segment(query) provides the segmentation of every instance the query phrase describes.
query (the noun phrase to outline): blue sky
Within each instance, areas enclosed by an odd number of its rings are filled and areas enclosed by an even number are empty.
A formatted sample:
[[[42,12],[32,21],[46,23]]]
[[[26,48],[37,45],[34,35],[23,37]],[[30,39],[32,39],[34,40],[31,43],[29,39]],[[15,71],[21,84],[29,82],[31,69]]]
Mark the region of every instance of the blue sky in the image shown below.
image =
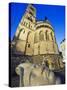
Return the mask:
[[[51,5],[47,5],[35,4],[33,5],[36,9],[36,16],[37,20],[45,20],[45,15],[47,17],[54,29],[56,40],[58,44],[59,47],[61,41],[65,38],[65,7],[63,6]],[[28,5],[29,4],[17,3],[11,3],[10,6],[10,10],[9,8],[10,14],[10,18],[9,16],[10,24],[9,26],[11,27],[11,30],[8,31],[11,32],[11,36],[10,34],[11,39],[12,39],[15,33],[19,23],[22,17],[23,16]]]

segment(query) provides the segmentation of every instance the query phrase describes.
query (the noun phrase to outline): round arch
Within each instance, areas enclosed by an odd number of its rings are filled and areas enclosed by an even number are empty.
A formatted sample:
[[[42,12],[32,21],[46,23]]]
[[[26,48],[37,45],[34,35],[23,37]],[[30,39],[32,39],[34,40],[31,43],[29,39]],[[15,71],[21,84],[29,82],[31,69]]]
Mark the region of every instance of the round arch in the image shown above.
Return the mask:
[[[41,31],[39,33],[39,40],[42,41],[44,40],[44,33],[45,32]]]

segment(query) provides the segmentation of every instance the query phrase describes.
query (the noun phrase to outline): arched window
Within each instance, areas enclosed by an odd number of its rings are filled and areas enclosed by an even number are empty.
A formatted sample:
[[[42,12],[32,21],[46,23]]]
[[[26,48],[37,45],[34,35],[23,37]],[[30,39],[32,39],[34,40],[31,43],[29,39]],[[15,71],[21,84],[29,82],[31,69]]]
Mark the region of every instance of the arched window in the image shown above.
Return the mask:
[[[46,30],[45,34],[46,40],[48,39],[47,32]]]
[[[51,31],[50,35],[51,33],[51,38],[53,41],[53,36]]]
[[[44,40],[44,34],[41,30],[39,34],[39,40],[42,41]]]
[[[37,43],[38,41],[38,37],[36,32],[34,35],[34,43]]]
[[[19,31],[17,38],[19,38],[21,33],[23,29],[22,27]]]

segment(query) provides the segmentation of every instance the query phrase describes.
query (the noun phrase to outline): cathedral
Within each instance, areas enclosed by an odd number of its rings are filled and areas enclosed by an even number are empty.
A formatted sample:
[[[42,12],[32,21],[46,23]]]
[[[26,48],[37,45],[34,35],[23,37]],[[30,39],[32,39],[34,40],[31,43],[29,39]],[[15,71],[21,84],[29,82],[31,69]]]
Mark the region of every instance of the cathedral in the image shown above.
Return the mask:
[[[37,20],[36,17],[36,8],[32,5],[28,5],[28,6],[18,26],[16,32],[12,41],[12,46],[15,46],[16,50],[22,53],[22,55],[24,55],[32,57],[32,58],[31,62],[39,65],[40,64],[45,63],[46,65],[47,66],[48,66],[50,70],[57,70],[64,67],[62,60],[62,58],[59,53],[58,45],[57,44],[55,35],[53,26],[51,24],[47,17],[44,17],[46,18],[42,21]]]

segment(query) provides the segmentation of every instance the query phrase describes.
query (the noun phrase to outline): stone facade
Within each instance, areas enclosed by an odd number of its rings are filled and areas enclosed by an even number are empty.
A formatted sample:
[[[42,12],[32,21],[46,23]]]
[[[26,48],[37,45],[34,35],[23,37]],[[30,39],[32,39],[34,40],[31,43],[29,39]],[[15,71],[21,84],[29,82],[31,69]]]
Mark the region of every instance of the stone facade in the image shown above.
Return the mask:
[[[64,67],[62,61],[63,60],[60,60],[59,52],[58,47],[55,36],[54,30],[48,19],[46,17],[44,21],[37,21],[36,18],[36,10],[32,5],[28,5],[27,9],[26,9],[25,13],[20,22],[16,31],[13,41],[13,45],[15,46],[16,50],[21,52],[22,54],[23,55],[32,56],[32,58],[31,62],[37,64],[42,64],[43,61],[45,61],[46,64],[46,61],[49,65],[48,67],[53,70],[62,68]],[[54,63],[54,67],[53,65]],[[44,56],[44,59],[43,58]]]
[[[59,52],[58,53],[58,48],[55,37],[54,32],[54,30],[52,26],[46,18],[44,21],[36,21],[36,9],[31,5],[30,4],[27,8],[25,13],[21,20],[21,22],[20,22],[16,32],[15,34],[15,38],[17,38],[16,43],[16,48],[17,50],[22,52],[26,55],[32,55],[47,54],[58,54]]]

